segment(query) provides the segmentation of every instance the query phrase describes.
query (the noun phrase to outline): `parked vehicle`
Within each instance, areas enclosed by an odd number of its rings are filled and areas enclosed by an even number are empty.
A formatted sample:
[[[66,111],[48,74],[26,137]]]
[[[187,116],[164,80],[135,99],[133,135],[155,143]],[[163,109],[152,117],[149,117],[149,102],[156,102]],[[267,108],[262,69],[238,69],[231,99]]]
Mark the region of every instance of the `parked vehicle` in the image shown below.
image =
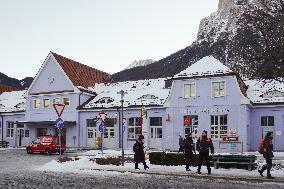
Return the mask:
[[[39,137],[26,147],[26,150],[28,154],[39,153],[43,154],[47,154],[49,155],[53,153],[60,153],[59,137],[57,136],[42,136],[40,137]],[[66,145],[65,138],[63,137],[61,137],[61,154],[63,154],[66,149]]]

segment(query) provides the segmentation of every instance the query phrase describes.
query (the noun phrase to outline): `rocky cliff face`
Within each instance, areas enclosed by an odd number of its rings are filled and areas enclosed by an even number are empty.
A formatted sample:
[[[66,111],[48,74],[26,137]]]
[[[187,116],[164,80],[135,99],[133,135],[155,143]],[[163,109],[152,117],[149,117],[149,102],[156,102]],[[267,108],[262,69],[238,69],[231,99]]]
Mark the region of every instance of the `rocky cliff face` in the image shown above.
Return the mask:
[[[284,10],[284,0],[220,0],[218,11],[214,12],[208,17],[201,20],[196,40],[192,45],[150,65],[135,68],[122,71],[113,75],[113,79],[119,81],[164,77],[171,76],[181,71],[203,57],[208,55],[212,55],[237,72],[244,78],[263,78],[267,79],[280,77],[284,77]]]

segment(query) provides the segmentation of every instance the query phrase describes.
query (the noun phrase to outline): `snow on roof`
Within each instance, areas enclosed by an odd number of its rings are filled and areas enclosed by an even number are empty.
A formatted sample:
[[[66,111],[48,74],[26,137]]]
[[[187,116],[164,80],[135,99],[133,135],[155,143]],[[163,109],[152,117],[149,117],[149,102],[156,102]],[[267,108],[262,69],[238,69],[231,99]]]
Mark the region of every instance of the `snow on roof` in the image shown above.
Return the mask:
[[[261,103],[259,104],[266,103],[279,103],[284,102],[284,78],[282,78],[278,80],[273,79],[265,80],[266,79],[258,80],[249,80],[245,81],[245,83],[248,87],[247,94],[248,98],[254,103]]]
[[[85,105],[84,108],[108,108],[121,106],[121,95],[116,93],[122,90],[128,93],[124,95],[124,106],[126,107],[139,105],[138,106],[146,105],[144,106],[151,105],[155,106],[158,105],[163,105],[165,102],[171,90],[165,88],[165,82],[166,78],[161,78],[159,79],[155,79],[132,81],[127,81],[115,83],[111,83],[105,84],[104,83],[96,84],[91,90],[98,94],[95,98]]]
[[[26,90],[21,90],[23,91],[19,91],[5,92],[0,95],[0,112],[10,112],[25,111],[25,104],[26,100],[24,97],[25,92],[26,94]]]
[[[218,60],[216,59],[212,56],[208,56],[204,57],[186,69],[175,75],[174,78],[190,77],[205,76],[217,75],[229,73],[233,73],[233,71],[231,70],[226,66]]]

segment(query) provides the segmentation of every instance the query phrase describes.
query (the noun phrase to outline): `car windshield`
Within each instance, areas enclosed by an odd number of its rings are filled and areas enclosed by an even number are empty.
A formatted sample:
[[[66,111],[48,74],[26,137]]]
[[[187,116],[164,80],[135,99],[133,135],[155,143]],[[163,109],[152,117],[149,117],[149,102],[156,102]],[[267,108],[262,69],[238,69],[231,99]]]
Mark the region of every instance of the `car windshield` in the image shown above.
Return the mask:
[[[33,141],[33,144],[39,144],[41,142],[39,141],[41,140],[37,139]]]

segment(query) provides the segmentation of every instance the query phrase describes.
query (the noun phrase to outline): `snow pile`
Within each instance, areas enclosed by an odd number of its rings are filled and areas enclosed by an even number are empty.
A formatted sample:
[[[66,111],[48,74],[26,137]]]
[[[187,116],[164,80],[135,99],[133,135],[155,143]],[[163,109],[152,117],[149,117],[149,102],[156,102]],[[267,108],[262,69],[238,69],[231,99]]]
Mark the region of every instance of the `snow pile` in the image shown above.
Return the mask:
[[[189,67],[181,72],[175,75],[174,78],[190,77],[207,76],[216,75],[220,75],[229,73],[233,73],[233,71],[223,64],[218,60],[212,56],[206,56]]]
[[[162,106],[165,102],[170,92],[170,89],[165,88],[165,82],[166,78],[162,78],[158,79],[154,79],[133,81],[129,81],[113,83],[106,83],[108,84],[101,83],[94,85],[96,86],[90,89],[98,95],[87,104],[83,107],[87,109],[92,108],[108,108],[121,106],[121,95],[117,93],[122,90],[128,93],[124,95],[124,107],[148,105],[153,106]]]
[[[136,67],[142,66],[146,66],[155,62],[155,61],[151,59],[147,59],[145,60],[136,60],[127,67],[126,69],[130,69]]]
[[[21,90],[23,91],[19,91],[5,92],[0,95],[0,112],[12,112],[25,111],[25,104],[26,100],[24,97],[25,92],[26,94],[26,90]]]
[[[270,80],[249,80],[245,81],[246,85],[248,86],[247,95],[250,100],[254,103],[275,103],[284,102],[284,78],[281,78],[277,80],[272,79]]]

